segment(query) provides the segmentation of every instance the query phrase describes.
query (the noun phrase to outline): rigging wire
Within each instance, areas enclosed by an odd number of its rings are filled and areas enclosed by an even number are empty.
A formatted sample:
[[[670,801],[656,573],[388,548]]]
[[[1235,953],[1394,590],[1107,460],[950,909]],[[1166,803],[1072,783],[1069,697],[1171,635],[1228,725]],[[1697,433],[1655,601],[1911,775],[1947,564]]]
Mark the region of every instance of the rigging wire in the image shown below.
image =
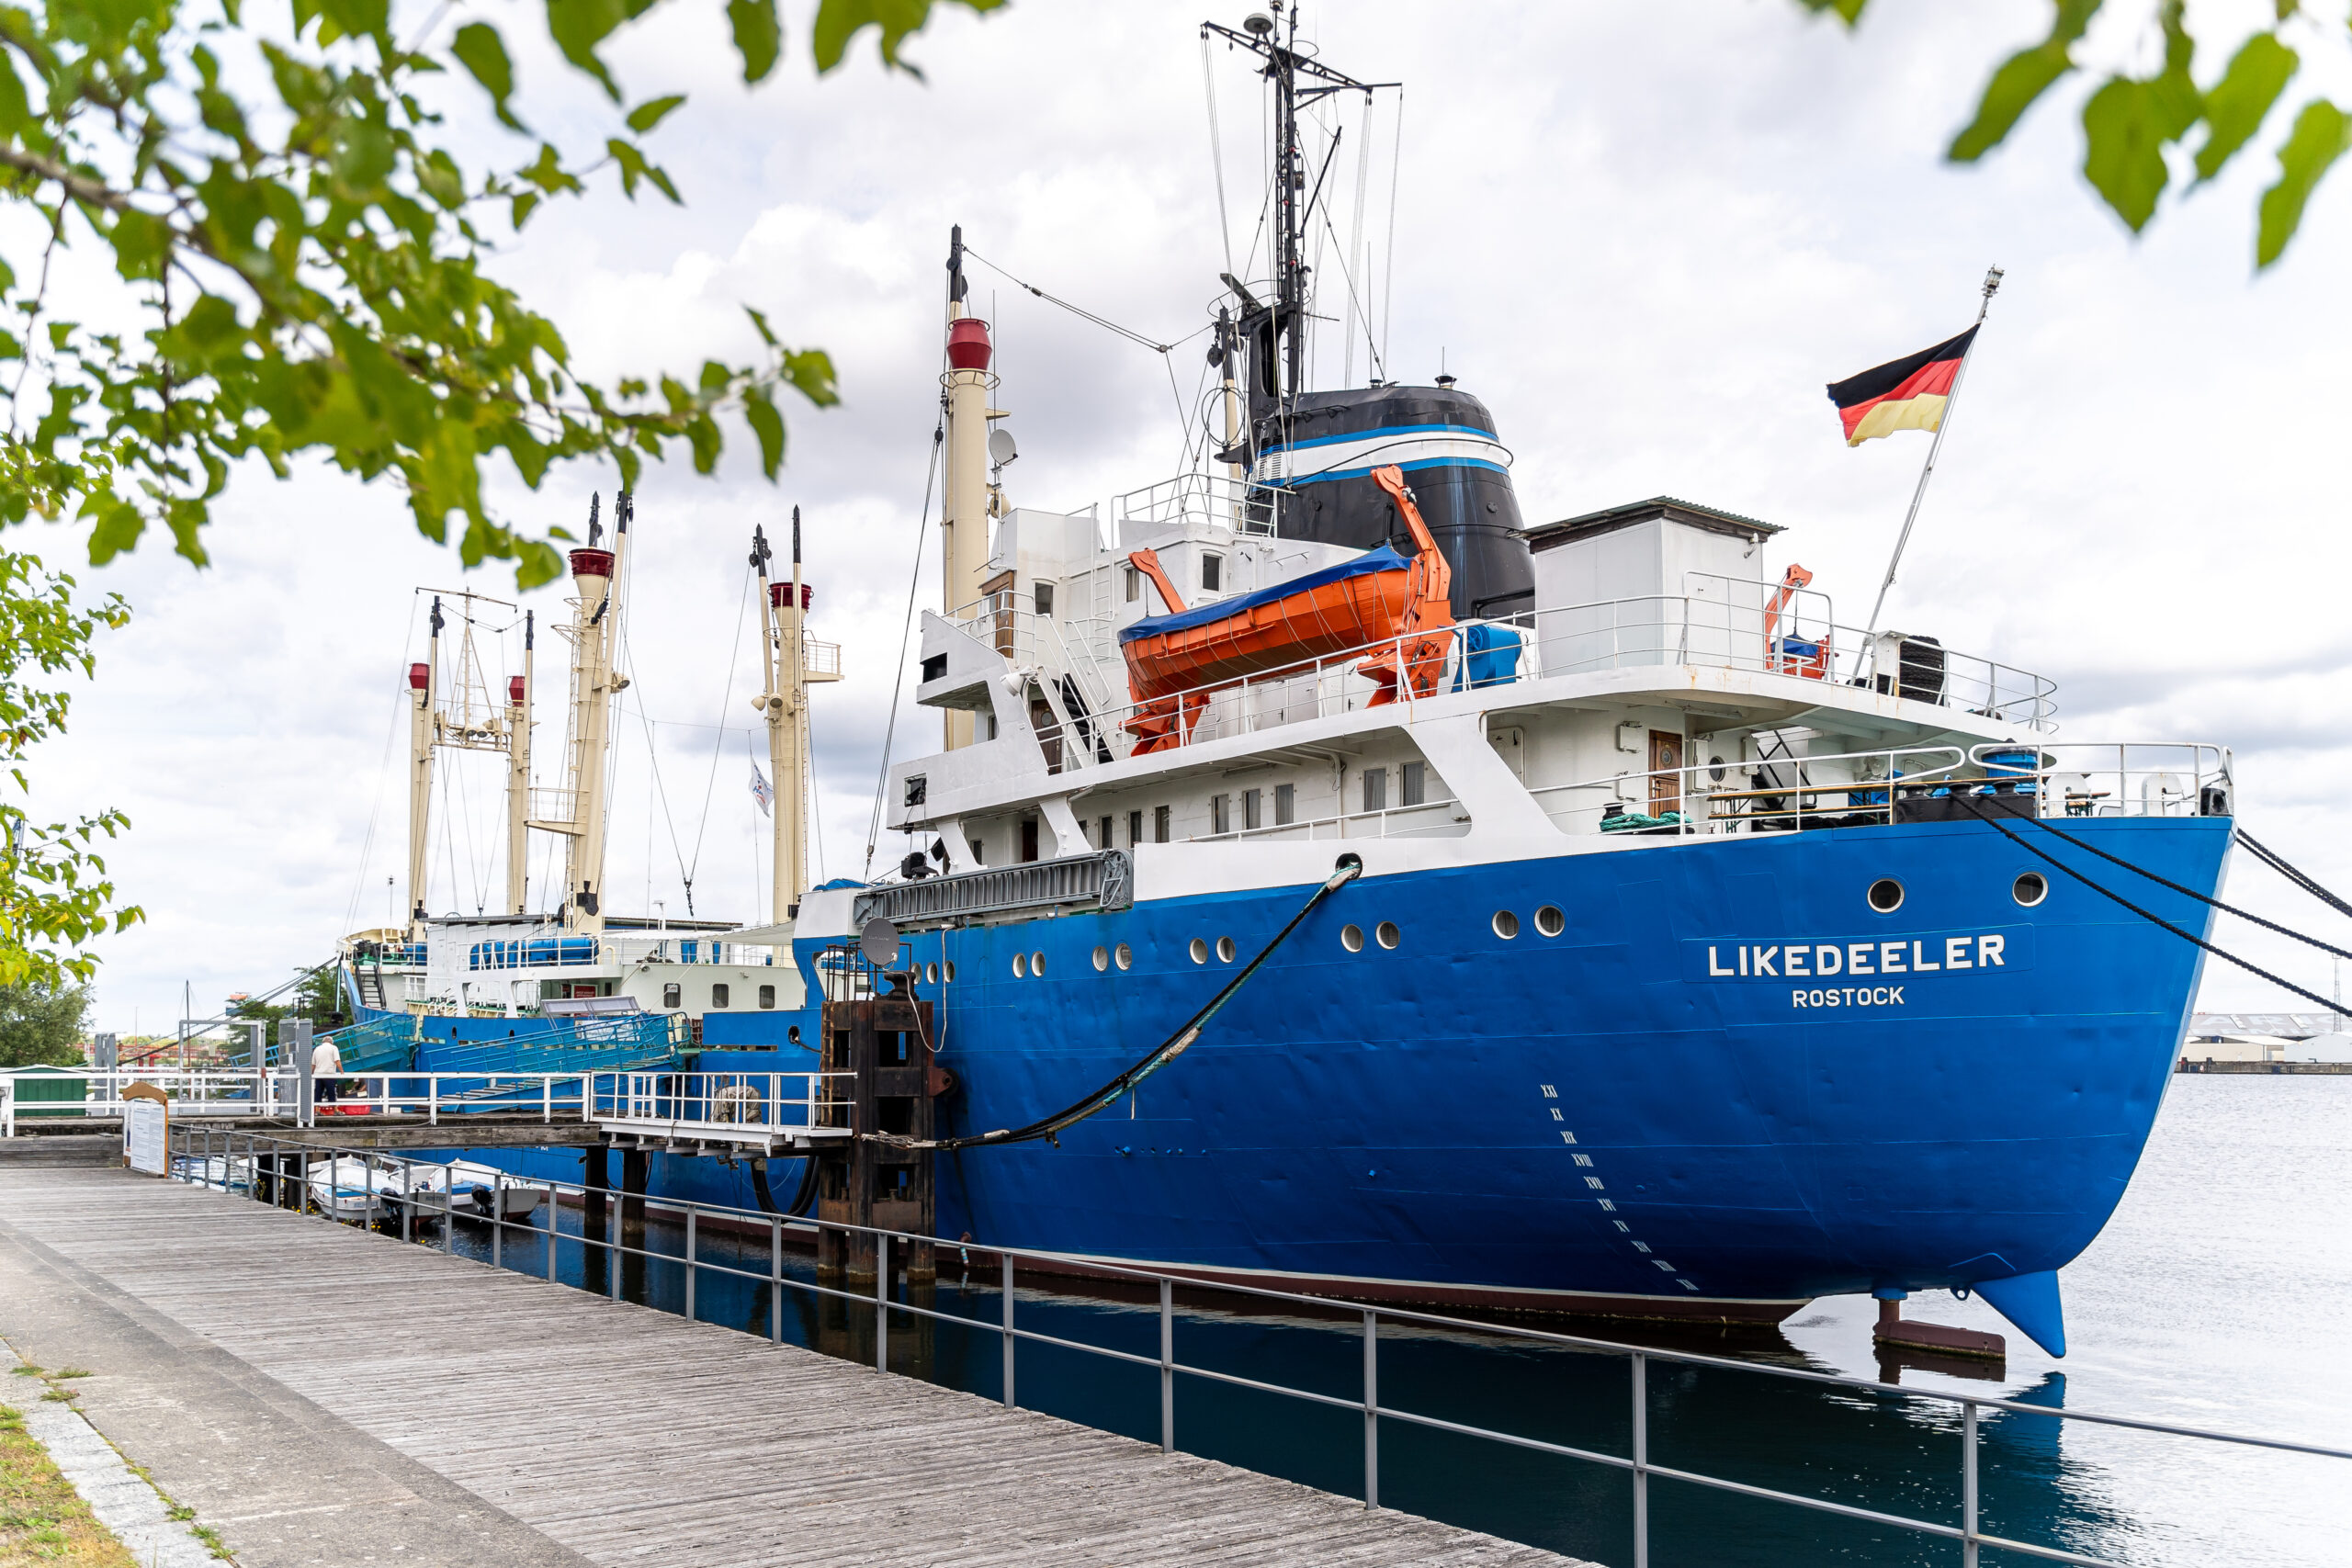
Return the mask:
[[[1233,272],[1233,261],[1221,148],[1221,134],[1214,81],[1211,68],[1208,35],[1204,30],[1201,36],[1202,57],[1212,147],[1213,168],[1215,172],[1220,222],[1220,233],[1227,273]]]
[[[1381,356],[1384,366],[1390,344],[1391,305],[1393,299],[1394,261],[1398,186],[1400,182],[1402,127],[1405,108],[1405,93],[1401,85],[1397,89],[1395,146],[1392,154],[1392,184],[1386,251],[1382,276],[1383,318],[1381,332]]]
[[[929,509],[943,448],[944,404],[943,398],[942,423],[935,426],[920,520],[900,650],[870,818],[863,876],[871,881],[873,859],[881,827],[897,718],[902,695],[908,647],[912,628],[929,522]]]
[[[398,700],[390,705],[390,713],[371,810],[359,857],[359,868],[345,921],[346,930],[356,930],[357,908],[367,890],[372,845],[380,812],[390,752],[398,733],[401,705]],[[406,692],[405,674],[413,643],[417,603],[413,594],[400,666],[403,677],[400,691]]]
[[[744,586],[739,593],[739,619],[730,650],[730,660],[722,691],[721,706],[722,720],[714,738],[714,749],[691,867],[687,868],[686,880],[690,889],[694,873],[698,870],[700,852],[705,840],[725,733],[723,719],[728,701],[731,697],[752,582],[752,570],[747,565],[745,569]]]
[[[1052,294],[1020,278],[967,244],[964,254],[988,266],[1019,288],[1044,300],[1129,341],[1165,355],[1177,347],[1213,330],[1212,322],[1171,342],[1162,343]]]

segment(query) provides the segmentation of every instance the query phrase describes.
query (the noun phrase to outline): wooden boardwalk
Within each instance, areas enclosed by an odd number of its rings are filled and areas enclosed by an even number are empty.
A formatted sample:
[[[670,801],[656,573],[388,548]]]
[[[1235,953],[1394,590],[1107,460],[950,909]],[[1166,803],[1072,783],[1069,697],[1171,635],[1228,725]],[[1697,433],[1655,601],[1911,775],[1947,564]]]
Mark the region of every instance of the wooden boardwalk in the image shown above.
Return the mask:
[[[851,1363],[175,1183],[99,1169],[0,1168],[0,1230],[31,1241],[590,1562],[669,1568],[798,1564],[1562,1564],[1557,1555],[1249,1472]]]

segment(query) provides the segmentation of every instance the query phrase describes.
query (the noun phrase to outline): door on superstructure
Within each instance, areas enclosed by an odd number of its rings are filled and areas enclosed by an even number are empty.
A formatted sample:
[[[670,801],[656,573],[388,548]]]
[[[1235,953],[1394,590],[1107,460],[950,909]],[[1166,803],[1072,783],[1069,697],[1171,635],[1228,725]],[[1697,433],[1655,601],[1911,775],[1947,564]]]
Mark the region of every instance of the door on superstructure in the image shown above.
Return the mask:
[[[1654,729],[1649,732],[1649,815],[1661,816],[1669,811],[1679,811],[1681,807],[1680,769],[1682,765],[1682,737],[1675,733]]]
[[[1033,687],[1030,694],[1029,716],[1033,730],[1036,734],[1049,773],[1060,773],[1063,763],[1063,744],[1060,723],[1049,701]]]

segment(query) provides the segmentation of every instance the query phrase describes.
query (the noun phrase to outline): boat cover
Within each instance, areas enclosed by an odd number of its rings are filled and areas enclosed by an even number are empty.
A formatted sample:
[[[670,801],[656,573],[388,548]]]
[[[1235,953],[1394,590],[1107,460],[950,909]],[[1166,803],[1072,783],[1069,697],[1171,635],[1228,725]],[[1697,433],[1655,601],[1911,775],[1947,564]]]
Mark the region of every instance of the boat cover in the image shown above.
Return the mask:
[[[1252,609],[1332,583],[1376,572],[1410,570],[1414,560],[1385,543],[1356,558],[1323,570],[1266,587],[1240,596],[1212,601],[1178,613],[1137,621],[1119,633],[1122,646],[1146,637],[1208,626]]]

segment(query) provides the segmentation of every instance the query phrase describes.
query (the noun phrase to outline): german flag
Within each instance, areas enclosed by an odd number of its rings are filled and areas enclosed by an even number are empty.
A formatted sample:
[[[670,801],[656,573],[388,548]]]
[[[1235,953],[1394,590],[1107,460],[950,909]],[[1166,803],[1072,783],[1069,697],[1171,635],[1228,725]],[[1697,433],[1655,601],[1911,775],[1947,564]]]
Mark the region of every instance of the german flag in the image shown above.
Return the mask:
[[[1849,446],[1905,429],[1937,431],[1964,359],[1979,329],[1973,326],[1967,332],[1928,349],[1875,367],[1827,387],[1828,396],[1838,409]]]

